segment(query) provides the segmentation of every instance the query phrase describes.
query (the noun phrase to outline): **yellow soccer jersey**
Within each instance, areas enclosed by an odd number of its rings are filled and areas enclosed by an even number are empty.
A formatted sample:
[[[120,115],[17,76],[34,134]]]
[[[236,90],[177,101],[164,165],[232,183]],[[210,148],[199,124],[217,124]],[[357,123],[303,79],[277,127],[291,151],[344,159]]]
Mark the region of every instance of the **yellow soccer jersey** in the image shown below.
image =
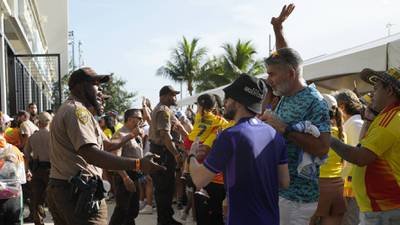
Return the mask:
[[[328,156],[326,163],[325,163],[320,166],[320,177],[323,178],[335,178],[340,177],[342,176],[343,162],[342,158],[338,155],[334,151],[333,149],[329,149]],[[331,130],[331,135],[338,138],[339,134],[339,131],[337,127],[332,127]],[[346,137],[345,135],[344,142],[345,144],[346,142]]]
[[[362,212],[371,212],[384,211],[400,208],[400,134],[399,130],[400,126],[400,103],[399,103],[383,110],[373,121],[369,128],[365,137],[361,140],[360,144],[364,147],[375,153],[378,157],[374,162],[364,167],[354,166],[353,171],[352,183],[357,202]]]
[[[188,137],[189,141],[194,141],[198,136],[200,141],[200,142],[204,143],[207,138],[211,134],[217,129],[223,129],[224,125],[225,127],[228,123],[225,119],[210,112],[207,112],[202,115],[199,113],[196,114],[194,123],[193,128]]]

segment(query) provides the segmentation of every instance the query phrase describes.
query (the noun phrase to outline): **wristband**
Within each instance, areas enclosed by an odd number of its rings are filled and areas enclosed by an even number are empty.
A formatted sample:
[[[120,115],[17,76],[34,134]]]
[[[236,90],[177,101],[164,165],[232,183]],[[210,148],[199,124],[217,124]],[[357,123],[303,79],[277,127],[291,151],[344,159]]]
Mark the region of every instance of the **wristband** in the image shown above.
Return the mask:
[[[292,126],[288,125],[285,129],[282,135],[283,135],[283,137],[287,138],[290,132],[294,131],[294,128]]]
[[[135,161],[135,171],[140,171],[141,167],[140,169],[141,165],[140,161],[141,160],[137,159]]]

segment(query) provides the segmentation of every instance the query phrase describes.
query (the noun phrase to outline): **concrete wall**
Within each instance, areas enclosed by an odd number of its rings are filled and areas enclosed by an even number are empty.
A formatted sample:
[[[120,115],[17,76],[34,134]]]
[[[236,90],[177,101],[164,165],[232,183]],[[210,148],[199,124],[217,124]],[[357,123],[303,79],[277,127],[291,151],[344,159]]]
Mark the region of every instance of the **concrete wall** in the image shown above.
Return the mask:
[[[57,53],[61,53],[61,76],[62,76],[68,73],[68,8],[68,0],[36,0],[37,5],[40,17],[41,24],[44,31],[47,43],[48,49],[49,54]]]

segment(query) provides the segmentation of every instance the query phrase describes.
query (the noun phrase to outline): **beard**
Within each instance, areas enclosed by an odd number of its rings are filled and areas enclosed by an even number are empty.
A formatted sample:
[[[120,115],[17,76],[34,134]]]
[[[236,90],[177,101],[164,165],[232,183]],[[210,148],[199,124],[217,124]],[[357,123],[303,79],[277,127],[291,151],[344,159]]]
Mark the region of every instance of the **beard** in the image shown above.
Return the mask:
[[[276,96],[284,96],[289,90],[289,84],[286,82],[285,82],[280,85],[276,85],[275,89],[273,89],[273,94]]]
[[[101,115],[103,111],[102,101],[101,97],[97,96],[100,94],[95,92],[98,92],[96,91],[95,91],[91,83],[90,85],[89,83],[90,87],[85,85],[86,86],[84,89],[84,95],[88,102],[94,109],[95,110],[97,115]]]
[[[178,104],[176,103],[178,102],[172,99],[170,102],[170,106],[177,106]]]
[[[230,109],[232,110],[225,109],[224,116],[225,119],[230,120],[234,120],[235,117],[237,112],[235,111],[237,110]]]

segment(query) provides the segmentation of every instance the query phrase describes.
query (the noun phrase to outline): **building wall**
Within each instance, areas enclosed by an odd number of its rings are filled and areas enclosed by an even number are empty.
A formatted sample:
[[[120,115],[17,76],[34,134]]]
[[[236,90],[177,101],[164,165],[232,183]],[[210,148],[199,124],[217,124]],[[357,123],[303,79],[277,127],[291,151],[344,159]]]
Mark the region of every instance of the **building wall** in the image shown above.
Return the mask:
[[[35,0],[38,7],[41,22],[45,35],[48,47],[48,54],[57,53],[61,54],[61,75],[64,75],[68,73],[68,0]]]
[[[2,38],[0,46],[0,111],[7,112],[13,112],[24,108],[21,105],[15,106],[16,99],[7,95],[11,92],[15,92],[17,88],[10,79],[14,79],[22,77],[26,80],[34,81],[36,86],[26,85],[23,89],[23,94],[25,101],[38,101],[43,104],[38,107],[43,110],[48,109],[49,104],[43,103],[51,99],[53,82],[58,81],[54,66],[46,66],[45,59],[36,57],[26,60],[28,58],[16,58],[25,70],[19,73],[13,69],[17,63],[12,62],[13,54],[60,54],[61,63],[60,61],[61,76],[67,74],[68,68],[68,0],[0,0],[0,34]],[[11,51],[11,57],[7,58],[7,54]],[[45,97],[46,101],[42,101]]]

